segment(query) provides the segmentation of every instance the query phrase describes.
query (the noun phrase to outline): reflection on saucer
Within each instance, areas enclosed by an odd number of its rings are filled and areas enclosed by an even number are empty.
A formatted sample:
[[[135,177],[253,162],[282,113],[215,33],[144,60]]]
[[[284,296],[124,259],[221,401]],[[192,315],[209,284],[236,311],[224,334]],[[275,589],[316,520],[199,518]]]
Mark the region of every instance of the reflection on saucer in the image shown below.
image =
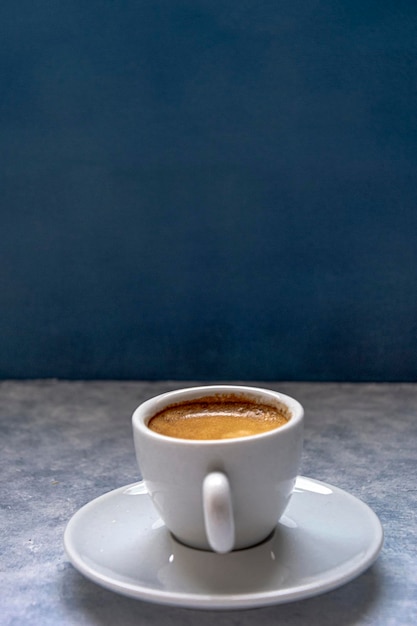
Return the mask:
[[[123,493],[125,495],[143,495],[148,493],[144,481],[139,482],[126,488]]]
[[[209,590],[212,594],[228,596],[237,594],[258,593],[273,589],[284,582],[289,570],[284,564],[280,565],[277,561],[279,557],[280,539],[274,535],[255,547],[223,554],[189,548],[172,538],[171,543],[172,551],[165,566],[160,569],[158,577],[162,584],[168,589],[178,589],[180,580],[181,586],[181,591],[198,594],[205,593]]]
[[[301,493],[302,492],[311,492],[323,495],[330,495],[333,493],[332,489],[328,486],[322,483],[315,481],[299,476],[296,480],[294,491]]]

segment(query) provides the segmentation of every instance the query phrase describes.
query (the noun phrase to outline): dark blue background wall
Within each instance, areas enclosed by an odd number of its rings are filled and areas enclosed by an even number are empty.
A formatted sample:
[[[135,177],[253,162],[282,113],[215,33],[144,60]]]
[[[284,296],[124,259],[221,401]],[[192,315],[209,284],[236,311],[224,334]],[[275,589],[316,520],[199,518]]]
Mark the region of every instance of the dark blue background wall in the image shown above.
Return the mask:
[[[66,0],[4,0],[0,5],[0,216],[1,238],[0,293],[0,377],[272,379],[349,380],[414,380],[417,376],[417,5],[414,1],[360,0],[294,0],[290,2],[206,0]]]

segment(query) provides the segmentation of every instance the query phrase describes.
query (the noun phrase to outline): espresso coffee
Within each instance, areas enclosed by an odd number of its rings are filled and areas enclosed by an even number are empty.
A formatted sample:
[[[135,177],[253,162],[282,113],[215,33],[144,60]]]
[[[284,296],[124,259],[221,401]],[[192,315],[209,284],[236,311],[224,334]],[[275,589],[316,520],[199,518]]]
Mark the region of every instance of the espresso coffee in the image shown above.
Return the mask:
[[[284,407],[280,408],[261,403],[257,403],[246,398],[241,399],[233,396],[222,398],[210,397],[172,405],[162,410],[150,419],[148,426],[151,430],[160,434],[176,438],[200,440],[215,440],[249,436],[263,433],[280,427],[287,423],[290,416]]]

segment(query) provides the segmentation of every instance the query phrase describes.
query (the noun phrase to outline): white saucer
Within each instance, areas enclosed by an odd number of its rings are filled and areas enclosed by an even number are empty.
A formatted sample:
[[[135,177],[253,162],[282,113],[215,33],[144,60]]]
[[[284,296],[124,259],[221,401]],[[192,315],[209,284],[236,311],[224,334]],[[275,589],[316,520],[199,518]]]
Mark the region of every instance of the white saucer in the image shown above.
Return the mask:
[[[64,542],[68,557],[74,566],[88,578],[104,587],[125,595],[148,601],[191,608],[236,609],[256,607],[303,599],[338,587],[359,575],[373,563],[382,547],[383,531],[378,518],[366,504],[340,489],[315,480],[299,477],[290,504],[271,537],[256,547],[223,555],[187,548],[173,539],[158,516],[142,483],[120,488],[101,496],[83,507],[72,517],[65,531]]]

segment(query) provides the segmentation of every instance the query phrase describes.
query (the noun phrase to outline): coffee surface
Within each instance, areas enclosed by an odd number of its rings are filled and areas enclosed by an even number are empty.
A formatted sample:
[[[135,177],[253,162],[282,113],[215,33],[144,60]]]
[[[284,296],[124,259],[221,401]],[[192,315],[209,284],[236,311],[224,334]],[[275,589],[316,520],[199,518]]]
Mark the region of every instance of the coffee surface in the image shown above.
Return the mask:
[[[169,406],[158,413],[148,422],[148,427],[155,432],[172,437],[177,438],[200,440],[216,440],[250,436],[266,432],[277,428],[287,423],[289,416],[279,409],[266,404],[259,404],[245,400],[214,400],[210,398],[206,400],[191,401]]]

